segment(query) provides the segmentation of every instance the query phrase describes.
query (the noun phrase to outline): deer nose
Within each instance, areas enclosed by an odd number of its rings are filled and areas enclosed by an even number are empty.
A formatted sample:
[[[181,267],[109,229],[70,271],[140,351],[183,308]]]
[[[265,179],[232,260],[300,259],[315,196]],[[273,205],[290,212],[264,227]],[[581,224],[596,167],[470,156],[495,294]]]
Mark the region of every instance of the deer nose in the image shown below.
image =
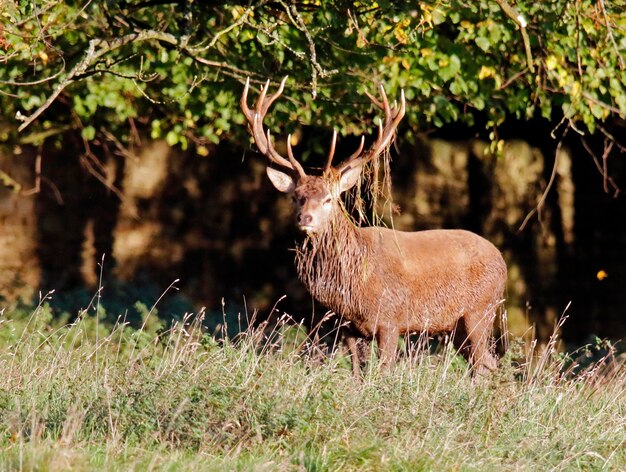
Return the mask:
[[[300,225],[305,226],[310,225],[312,221],[313,217],[309,214],[300,214],[298,220]]]

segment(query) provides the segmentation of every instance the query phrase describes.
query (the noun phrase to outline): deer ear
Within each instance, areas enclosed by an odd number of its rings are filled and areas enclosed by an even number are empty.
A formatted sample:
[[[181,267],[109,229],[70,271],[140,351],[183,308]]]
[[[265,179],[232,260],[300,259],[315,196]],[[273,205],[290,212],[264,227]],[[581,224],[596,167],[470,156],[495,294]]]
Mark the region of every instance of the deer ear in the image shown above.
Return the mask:
[[[281,191],[279,192],[289,193],[293,191],[295,187],[295,182],[291,176],[281,171],[274,169],[270,167],[266,167],[266,172],[270,180],[277,190]]]
[[[357,182],[360,176],[362,168],[362,162],[360,159],[356,159],[344,168],[340,170],[341,173],[339,185],[339,192],[341,193],[353,187]]]

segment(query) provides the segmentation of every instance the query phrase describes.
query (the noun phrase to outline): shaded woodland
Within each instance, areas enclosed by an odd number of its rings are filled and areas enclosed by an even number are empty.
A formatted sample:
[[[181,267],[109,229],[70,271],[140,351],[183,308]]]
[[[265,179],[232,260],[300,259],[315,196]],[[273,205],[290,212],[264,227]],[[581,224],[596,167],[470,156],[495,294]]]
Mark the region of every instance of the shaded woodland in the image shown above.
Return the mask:
[[[334,127],[340,135],[337,156],[353,152],[360,135],[371,136],[378,119],[364,93],[382,83],[390,97],[405,91],[408,106],[392,154],[393,203],[369,210],[385,214],[385,223],[399,229],[466,228],[486,236],[502,249],[510,269],[507,303],[510,331],[545,340],[562,315],[569,316],[562,335],[571,344],[585,343],[597,336],[620,340],[626,332],[625,172],[626,90],[626,26],[623,2],[514,2],[504,0],[408,2],[339,2],[259,1],[240,3],[177,1],[50,2],[2,2],[4,23],[0,27],[0,236],[0,295],[4,306],[36,303],[50,291],[56,314],[91,307],[97,293],[110,321],[134,315],[137,301],[149,307],[165,292],[156,308],[164,319],[206,307],[210,330],[228,318],[231,330],[246,324],[248,319],[275,319],[285,314],[313,325],[326,314],[324,307],[314,306],[295,276],[292,248],[300,236],[293,226],[290,202],[272,189],[264,173],[266,162],[253,150],[238,103],[247,78],[256,94],[268,78],[272,84],[289,74],[284,97],[274,105],[265,123],[281,147],[293,132],[296,152],[306,166],[319,167]]]
[[[103,142],[87,157],[78,152],[80,141],[69,136],[59,149],[23,147],[19,155],[2,154],[2,165],[23,187],[22,195],[4,188],[1,199],[2,279],[0,289],[5,303],[36,302],[40,292],[55,290],[51,303],[59,311],[85,309],[102,283],[102,303],[113,322],[138,300],[150,306],[176,278],[178,291],[170,290],[156,308],[164,318],[207,307],[209,326],[216,326],[226,318],[237,326],[256,315],[257,321],[287,313],[295,322],[316,323],[325,313],[324,307],[314,305],[296,277],[292,250],[301,236],[294,227],[290,200],[274,190],[265,175],[265,159],[249,148],[226,143],[211,147],[208,157],[174,150],[164,142],[147,140],[124,156]],[[510,330],[517,335],[531,335],[532,324],[539,339],[546,340],[559,316],[570,315],[562,335],[568,343],[587,343],[593,335],[619,340],[626,331],[626,254],[623,250],[626,200],[603,192],[603,178],[587,151],[571,140],[561,147],[556,168],[553,142],[546,145],[537,139],[548,126],[543,122],[525,128],[526,140],[512,134],[499,155],[490,154],[487,142],[469,138],[471,130],[445,129],[434,135],[399,140],[393,153],[392,170],[394,202],[400,210],[388,223],[399,229],[466,228],[484,235],[502,249],[510,269],[507,304]],[[520,230],[521,223],[536,207],[554,170],[556,176],[540,215]],[[618,187],[624,178],[620,159],[611,159],[612,180]],[[307,147],[307,137],[326,133],[312,128],[304,130],[301,146]],[[91,165],[103,169],[106,180],[100,181],[90,172]],[[351,148],[353,141],[341,142],[338,153]]]

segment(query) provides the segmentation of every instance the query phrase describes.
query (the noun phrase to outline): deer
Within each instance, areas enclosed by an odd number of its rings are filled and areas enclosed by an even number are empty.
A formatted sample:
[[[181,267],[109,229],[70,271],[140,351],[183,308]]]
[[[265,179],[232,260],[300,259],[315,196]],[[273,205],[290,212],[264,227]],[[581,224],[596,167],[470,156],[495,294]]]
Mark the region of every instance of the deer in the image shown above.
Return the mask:
[[[383,87],[379,85],[380,100],[365,91],[372,103],[385,114],[379,122],[377,138],[368,150],[364,151],[364,138],[354,153],[337,166],[332,165],[337,136],[335,129],[325,167],[320,175],[308,175],[293,154],[290,135],[287,140],[287,158],[275,150],[269,130],[264,131],[263,120],[272,104],[282,95],[287,77],[285,77],[274,94],[268,95],[270,80],[265,83],[253,108],[248,107],[250,80],[246,81],[240,102],[250,132],[258,150],[270,160],[265,172],[275,189],[292,197],[297,225],[305,234],[296,252],[295,262],[298,277],[315,300],[345,320],[342,337],[347,348],[355,377],[360,375],[360,358],[357,340],[376,340],[379,362],[382,367],[394,365],[400,335],[419,333],[429,336],[450,332],[455,345],[468,361],[474,375],[484,375],[498,367],[493,348],[493,327],[498,307],[502,306],[508,269],[500,251],[488,240],[472,232],[459,229],[436,229],[406,232],[380,226],[360,226],[351,218],[342,201],[342,195],[359,183],[364,165],[378,158],[393,142],[397,126],[405,115],[406,105],[403,90],[398,101],[390,104]]]

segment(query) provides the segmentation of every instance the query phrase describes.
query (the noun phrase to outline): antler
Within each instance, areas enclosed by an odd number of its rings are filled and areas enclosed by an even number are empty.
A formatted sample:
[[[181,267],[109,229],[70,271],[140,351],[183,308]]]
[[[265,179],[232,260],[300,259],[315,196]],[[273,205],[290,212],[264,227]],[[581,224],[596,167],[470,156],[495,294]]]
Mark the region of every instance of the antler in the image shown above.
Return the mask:
[[[248,108],[247,99],[250,83],[249,78],[247,79],[240,102],[242,110],[247,120],[255,142],[260,152],[268,157],[274,163],[296,172],[301,178],[306,175],[303,168],[294,157],[291,148],[290,140],[291,136],[290,134],[287,141],[288,153],[289,159],[286,159],[275,150],[272,144],[269,130],[263,132],[263,120],[268,110],[275,100],[282,94],[287,77],[284,77],[277,91],[273,95],[266,96],[269,89],[270,80],[268,79],[266,83],[262,88],[254,109]]]
[[[287,140],[287,148],[288,158],[281,156],[274,148],[271,139],[269,130],[263,131],[263,120],[268,110],[275,100],[282,94],[287,77],[281,81],[279,88],[274,94],[267,96],[270,83],[269,79],[262,88],[254,108],[248,108],[247,99],[250,83],[248,78],[240,101],[242,110],[246,118],[253,137],[260,152],[268,157],[271,162],[286,168],[298,174],[300,178],[307,176],[301,164],[294,157],[291,146],[291,134]],[[393,140],[396,128],[405,114],[405,100],[404,91],[401,90],[400,105],[395,100],[392,107],[390,105],[382,84],[378,86],[382,100],[378,100],[366,91],[367,95],[375,106],[384,111],[385,119],[379,121],[378,137],[372,147],[363,154],[364,141],[363,137],[357,150],[335,170],[342,171],[357,159],[361,159],[365,162],[375,159],[388,147]],[[334,130],[330,149],[324,171],[324,175],[332,170],[332,160],[334,155],[338,131]]]
[[[365,162],[372,160],[379,156],[390,144],[393,140],[397,126],[404,116],[406,107],[404,92],[405,91],[401,90],[400,101],[400,106],[395,100],[392,107],[390,105],[382,84],[378,85],[382,100],[380,101],[366,91],[365,93],[370,99],[374,105],[384,111],[385,114],[384,125],[382,120],[379,121],[379,127],[377,139],[371,148],[363,154],[363,138],[361,144],[357,151],[339,166],[338,170],[342,170],[348,166],[356,159],[361,158]]]

